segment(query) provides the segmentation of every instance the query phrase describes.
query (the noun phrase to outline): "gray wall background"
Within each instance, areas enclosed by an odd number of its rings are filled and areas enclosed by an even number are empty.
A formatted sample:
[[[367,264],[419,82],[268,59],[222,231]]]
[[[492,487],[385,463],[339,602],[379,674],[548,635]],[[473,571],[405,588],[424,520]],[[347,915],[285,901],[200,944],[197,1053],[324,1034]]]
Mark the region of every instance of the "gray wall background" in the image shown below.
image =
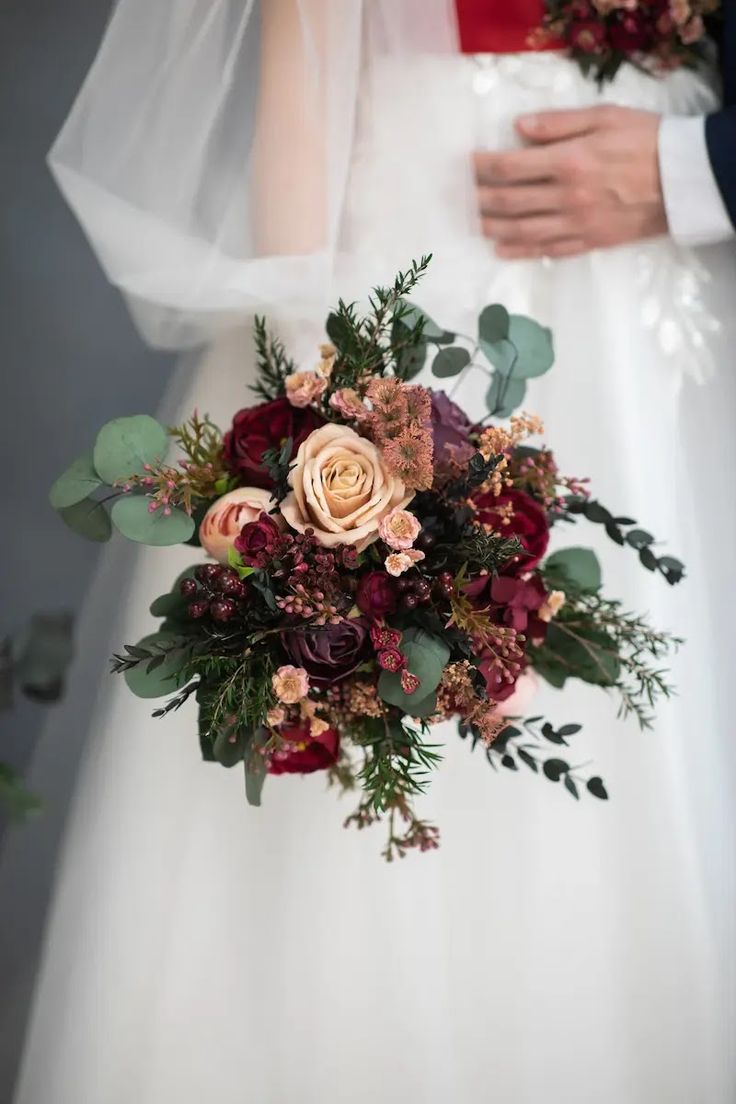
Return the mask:
[[[65,529],[46,502],[51,481],[84,449],[104,420],[123,414],[155,410],[173,367],[171,359],[147,350],[136,335],[120,298],[108,284],[46,170],[45,158],[99,44],[111,5],[108,0],[0,0],[0,309],[2,352],[0,463],[4,526],[0,580],[0,634],[18,628],[34,611],[79,610],[100,552]],[[11,1099],[58,847],[84,732],[83,717],[63,734],[53,792],[42,795],[48,807],[32,825],[9,829],[0,844],[18,851],[0,886],[0,1103]],[[0,718],[0,757],[25,770],[33,758],[45,716],[43,707],[20,702],[13,714]],[[20,850],[9,833],[25,833]]]

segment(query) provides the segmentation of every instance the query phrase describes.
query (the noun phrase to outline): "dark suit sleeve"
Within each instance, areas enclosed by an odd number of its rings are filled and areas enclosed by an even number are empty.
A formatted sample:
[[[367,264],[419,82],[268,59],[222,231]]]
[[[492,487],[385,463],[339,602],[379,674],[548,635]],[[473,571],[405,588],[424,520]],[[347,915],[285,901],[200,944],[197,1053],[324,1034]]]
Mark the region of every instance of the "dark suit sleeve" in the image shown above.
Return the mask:
[[[706,141],[711,165],[732,224],[736,227],[736,106],[731,106],[708,116],[706,120]]]

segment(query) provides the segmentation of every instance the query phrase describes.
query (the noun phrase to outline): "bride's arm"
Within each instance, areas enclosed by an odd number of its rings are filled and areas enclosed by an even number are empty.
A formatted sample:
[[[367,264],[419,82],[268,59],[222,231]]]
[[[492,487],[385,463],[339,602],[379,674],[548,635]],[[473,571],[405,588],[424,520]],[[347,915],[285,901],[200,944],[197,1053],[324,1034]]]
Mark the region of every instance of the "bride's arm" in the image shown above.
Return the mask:
[[[255,210],[254,233],[257,253],[261,255],[308,253],[320,249],[326,244],[327,158],[324,102],[326,82],[326,3],[322,0],[310,4],[309,28],[303,25],[298,0],[268,0],[262,7],[260,72],[253,156]]]

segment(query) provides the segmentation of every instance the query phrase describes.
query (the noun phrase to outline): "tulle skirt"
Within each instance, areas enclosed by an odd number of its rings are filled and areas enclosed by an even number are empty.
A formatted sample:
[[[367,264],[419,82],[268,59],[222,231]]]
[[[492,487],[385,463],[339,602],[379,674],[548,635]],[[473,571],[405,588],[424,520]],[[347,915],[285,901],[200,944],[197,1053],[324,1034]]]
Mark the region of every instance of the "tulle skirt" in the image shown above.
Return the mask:
[[[448,236],[453,204],[439,180],[428,180],[424,194],[398,205],[415,223],[417,252],[433,249],[433,229],[445,210],[446,224],[422,301],[443,325],[468,329],[483,304],[500,300],[554,328],[558,364],[530,388],[525,406],[543,416],[563,471],[592,477],[595,495],[614,511],[634,517],[687,562],[688,579],[674,591],[586,523],[557,535],[557,543],[595,546],[602,558],[607,589],[688,640],[673,668],[680,694],[663,708],[653,733],[617,721],[615,700],[588,686],[541,692],[533,711],[584,725],[573,754],[606,777],[612,800],[575,802],[562,788],[531,774],[499,775],[448,726],[441,731],[446,759],[419,807],[443,829],[441,850],[388,866],[380,860],[381,830],[343,831],[340,824],[354,803],[326,792],[323,776],[269,778],[261,810],[246,806],[241,773],[201,764],[192,708],[156,722],[119,680],[104,675],[106,654],[150,630],[149,604],[192,559],[192,549],[139,551],[128,583],[112,552],[95,585],[81,631],[86,664],[73,692],[100,686],[63,852],[17,1098],[18,1104],[193,1104],[205,1098],[228,1104],[501,1101],[505,1104],[724,1104],[733,1099],[734,750],[728,698],[734,599],[730,564],[734,540],[734,324],[724,301],[736,275],[732,249],[689,255],[664,241],[553,263],[496,264],[485,243]],[[391,276],[390,226],[398,214],[389,181],[412,151],[398,90],[411,86],[437,106],[436,127],[452,128],[454,110],[470,114],[481,145],[502,146],[511,142],[510,119],[522,110],[593,103],[598,94],[571,64],[551,54],[498,59],[426,59],[414,74],[385,72],[386,118],[364,129],[354,161],[350,213],[352,239],[376,280]],[[242,332],[213,347],[172,403],[223,419],[246,402],[248,335]],[[706,78],[682,72],[660,82],[626,68],[608,95],[619,102],[665,111],[702,112],[715,102]],[[38,787],[57,755],[72,706],[56,713],[35,770]],[[470,376],[455,396],[474,414],[483,407],[484,380]],[[24,844],[18,836],[5,859],[17,868]],[[318,336],[299,332],[301,352]],[[115,611],[100,627],[101,608]]]

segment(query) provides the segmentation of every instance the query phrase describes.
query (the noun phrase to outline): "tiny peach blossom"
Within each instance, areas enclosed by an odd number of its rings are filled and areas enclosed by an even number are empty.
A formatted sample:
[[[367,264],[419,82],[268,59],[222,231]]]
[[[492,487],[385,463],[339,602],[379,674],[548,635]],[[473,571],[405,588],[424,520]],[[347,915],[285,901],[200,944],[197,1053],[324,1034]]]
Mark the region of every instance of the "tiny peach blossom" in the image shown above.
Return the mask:
[[[266,715],[266,721],[269,727],[276,727],[284,723],[286,719],[286,711],[280,707],[276,707],[269,710]]]
[[[280,667],[272,677],[272,687],[277,699],[284,704],[295,704],[305,697],[309,690],[309,682],[308,675],[305,669],[291,665],[285,665]]]
[[[381,519],[378,530],[380,537],[387,546],[395,550],[406,550],[411,548],[421,530],[421,526],[417,518],[409,511],[400,507],[396,507]]]
[[[538,615],[539,619],[545,622],[550,622],[565,604],[566,597],[563,591],[551,591],[548,595],[545,601],[538,611]]]
[[[316,372],[306,371],[301,371],[288,375],[285,380],[286,396],[293,407],[305,408],[318,399],[326,389],[327,383],[325,378],[321,378]]]
[[[327,343],[320,345],[320,361],[316,368],[316,372],[319,377],[325,380],[329,380],[333,370],[336,359],[337,352],[335,348],[332,344]]]
[[[397,577],[425,558],[424,553],[413,549],[403,551],[395,552],[387,557],[384,563],[386,571],[392,576]]]
[[[330,407],[347,419],[362,420],[370,413],[355,389],[349,388],[340,388],[331,395],[329,402]]]

